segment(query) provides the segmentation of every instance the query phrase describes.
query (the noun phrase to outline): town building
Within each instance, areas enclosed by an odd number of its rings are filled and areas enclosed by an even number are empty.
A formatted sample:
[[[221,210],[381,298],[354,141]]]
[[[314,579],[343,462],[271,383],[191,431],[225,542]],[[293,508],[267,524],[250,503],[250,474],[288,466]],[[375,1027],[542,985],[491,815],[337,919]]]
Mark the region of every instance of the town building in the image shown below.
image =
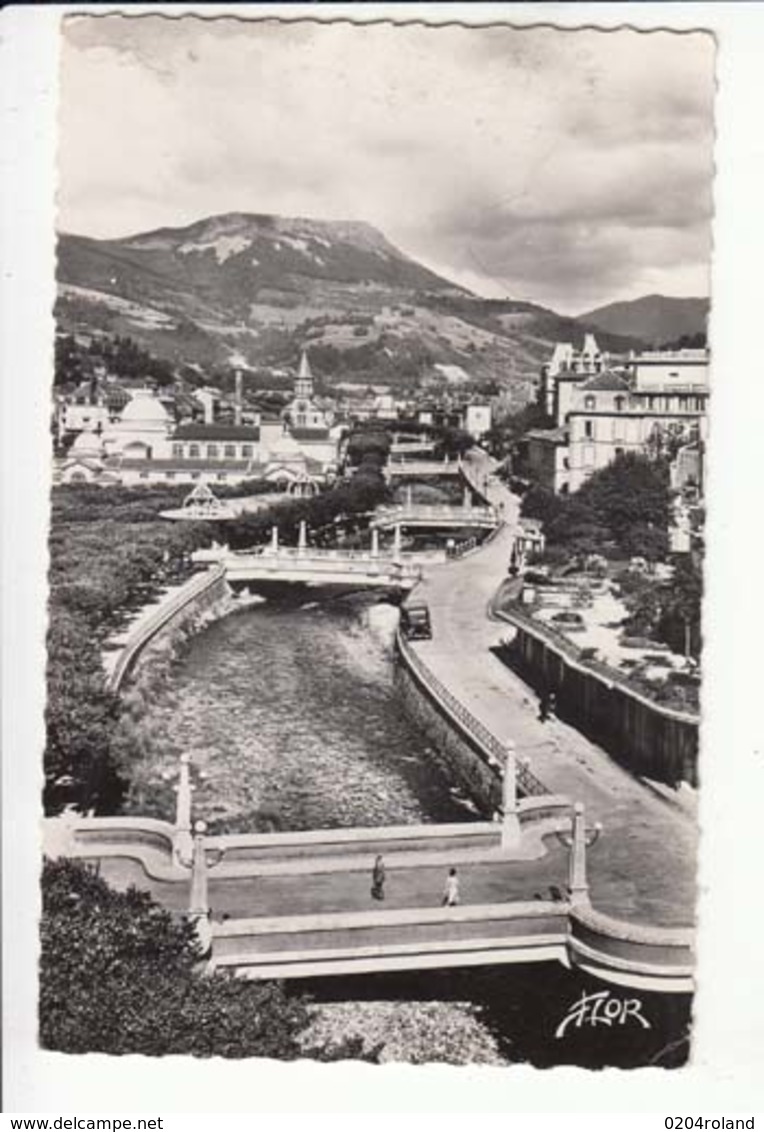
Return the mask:
[[[293,400],[281,417],[266,417],[256,413],[248,413],[249,424],[242,423],[241,374],[237,374],[233,424],[215,420],[216,390],[202,390],[199,400],[205,420],[187,420],[179,425],[157,394],[149,388],[136,388],[119,414],[101,419],[81,431],[65,456],[56,463],[56,482],[85,482],[135,484],[170,483],[237,484],[250,479],[263,479],[300,494],[309,494],[333,476],[336,468],[339,428],[330,427],[330,416],[313,401],[313,381],[307,359],[303,354]]]
[[[576,352],[568,343],[556,346],[551,362],[543,368],[538,400],[554,424],[548,428],[530,430],[519,444],[516,471],[557,492],[574,492],[596,471],[628,451],[664,456],[672,462],[672,477],[680,487],[692,482],[701,492],[703,479],[702,456],[707,427],[708,351],[703,350],[653,351],[632,355],[614,367],[599,350],[593,335],[587,335],[582,351]]]

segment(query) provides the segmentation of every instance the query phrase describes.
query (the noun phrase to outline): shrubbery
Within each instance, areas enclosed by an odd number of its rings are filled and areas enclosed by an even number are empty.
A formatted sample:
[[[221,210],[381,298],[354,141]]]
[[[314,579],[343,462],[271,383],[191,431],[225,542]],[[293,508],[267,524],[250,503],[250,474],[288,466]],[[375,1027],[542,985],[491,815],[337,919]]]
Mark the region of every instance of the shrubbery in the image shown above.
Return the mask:
[[[70,1053],[220,1056],[229,1058],[264,1057],[283,1059],[310,1056],[329,1061],[340,1057],[363,1057],[361,1042],[318,1049],[306,1048],[300,1038],[313,1016],[304,998],[288,996],[280,984],[251,982],[220,973],[204,975],[199,970],[200,958],[192,925],[161,909],[148,894],[131,889],[119,893],[79,862],[62,860],[43,863],[40,976],[40,1042],[44,1048]]]
[[[52,504],[46,724],[47,739],[44,763],[44,805],[47,813],[55,813],[68,802],[79,809],[110,813],[118,809],[124,788],[119,769],[126,755],[115,738],[120,711],[119,700],[106,690],[101,651],[105,639],[119,627],[131,613],[156,595],[162,582],[178,579],[186,554],[209,539],[209,529],[203,524],[174,524],[156,518],[161,509],[178,504],[177,489],[129,488],[106,489],[85,485],[54,488]]]
[[[651,560],[660,560],[667,556],[671,505],[669,470],[665,462],[628,452],[606,467],[597,471],[573,495],[560,495],[540,486],[532,487],[524,496],[521,511],[522,515],[543,521],[546,539],[550,547],[561,547],[572,556],[596,554],[619,558],[639,555]]]

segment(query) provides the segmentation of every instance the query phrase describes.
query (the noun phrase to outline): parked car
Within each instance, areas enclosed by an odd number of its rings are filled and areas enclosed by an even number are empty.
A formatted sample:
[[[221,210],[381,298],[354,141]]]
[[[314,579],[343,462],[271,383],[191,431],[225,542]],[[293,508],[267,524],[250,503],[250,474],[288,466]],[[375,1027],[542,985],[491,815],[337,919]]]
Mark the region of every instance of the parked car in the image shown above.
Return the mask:
[[[549,571],[547,567],[539,566],[526,570],[524,574],[524,579],[528,584],[543,585],[553,584],[553,580],[550,577]]]
[[[573,611],[563,610],[553,615],[550,620],[552,625],[555,627],[564,629],[568,631],[580,631],[585,629],[585,623],[584,619],[580,614]]]
[[[404,638],[408,640],[419,639],[432,639],[432,631],[429,607],[423,602],[413,602],[402,607],[400,613],[400,627]]]

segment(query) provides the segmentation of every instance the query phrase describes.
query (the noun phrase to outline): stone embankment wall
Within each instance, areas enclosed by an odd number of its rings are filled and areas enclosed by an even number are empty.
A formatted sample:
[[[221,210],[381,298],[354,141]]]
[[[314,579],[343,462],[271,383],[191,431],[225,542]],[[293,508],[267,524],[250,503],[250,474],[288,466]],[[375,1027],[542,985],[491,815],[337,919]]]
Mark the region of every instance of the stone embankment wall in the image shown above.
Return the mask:
[[[108,680],[108,686],[111,691],[118,693],[127,677],[137,663],[145,648],[165,635],[201,618],[229,595],[224,567],[214,566],[201,574],[195,575],[183,586],[160,604],[152,616],[143,620],[130,632]]]
[[[504,764],[504,754],[497,740],[485,730],[479,722],[440,685],[406,641],[398,633],[397,642],[396,684],[407,712],[428,736],[438,759],[451,778],[465,791],[484,816],[490,819],[500,808],[502,803],[501,781]]]
[[[632,772],[674,786],[684,781],[693,786],[698,785],[698,768],[699,720],[693,715],[673,710],[651,701],[626,685],[609,681],[566,654],[544,635],[543,628],[531,626],[525,617],[521,619],[505,611],[499,615],[516,628],[516,637],[511,646],[515,662],[528,680],[539,689],[554,689],[559,714],[601,745],[619,762]]]

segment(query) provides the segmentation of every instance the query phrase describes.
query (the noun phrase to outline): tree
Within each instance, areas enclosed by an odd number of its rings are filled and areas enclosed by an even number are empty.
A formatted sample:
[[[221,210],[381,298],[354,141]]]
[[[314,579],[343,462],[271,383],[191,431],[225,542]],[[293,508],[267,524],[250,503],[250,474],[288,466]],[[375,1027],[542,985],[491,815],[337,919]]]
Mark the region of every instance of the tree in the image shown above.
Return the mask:
[[[441,459],[445,456],[452,458],[460,456],[470,450],[475,444],[474,438],[464,429],[445,427],[435,439],[435,455]]]
[[[221,1056],[229,1058],[262,1057],[285,1059],[315,1055],[326,1059],[360,1055],[356,1046],[315,1051],[306,1049],[299,1039],[312,1017],[305,999],[287,994],[278,982],[255,983],[222,973],[202,974],[194,930],[189,921],[175,919],[147,894],[130,887],[126,893],[113,890],[90,869],[74,860],[45,861],[43,865],[40,976],[40,1041],[44,1048],[70,1053],[100,1052],[118,1054]]]
[[[572,497],[587,505],[624,551],[634,545],[632,533],[638,526],[667,533],[671,516],[670,476],[668,466],[663,460],[652,460],[638,453],[626,453],[592,475]],[[654,539],[650,551],[660,556],[665,552]]]

